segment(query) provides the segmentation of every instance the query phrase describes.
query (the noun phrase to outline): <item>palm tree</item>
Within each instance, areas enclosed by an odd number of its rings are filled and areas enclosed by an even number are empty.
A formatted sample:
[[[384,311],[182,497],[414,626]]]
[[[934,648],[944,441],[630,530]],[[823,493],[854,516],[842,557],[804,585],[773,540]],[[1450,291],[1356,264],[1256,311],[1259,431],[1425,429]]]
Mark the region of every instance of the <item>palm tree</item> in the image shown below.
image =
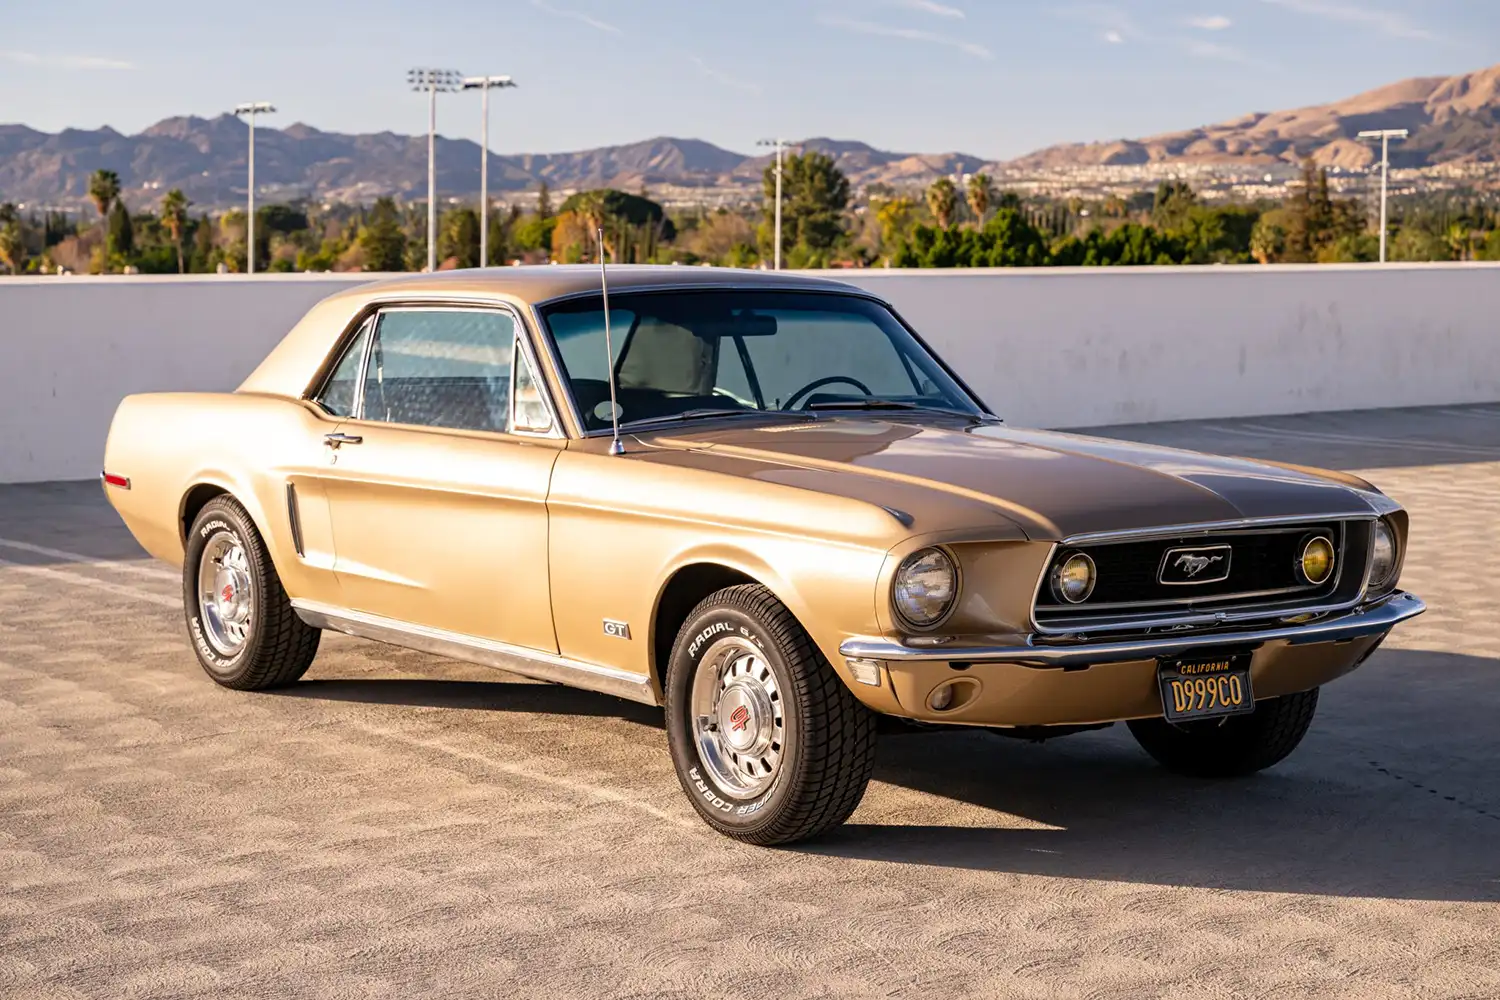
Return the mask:
[[[951,179],[944,177],[934,182],[927,191],[927,203],[939,226],[945,230],[950,226],[958,203],[958,194],[956,186]]]
[[[120,183],[118,175],[114,171],[99,169],[91,175],[89,183],[89,196],[103,220],[120,194]]]
[[[162,200],[161,211],[161,222],[170,234],[176,248],[180,274],[184,273],[184,259],[182,243],[182,237],[188,218],[189,201],[181,189],[175,188],[168,191]]]
[[[985,222],[988,211],[993,201],[994,191],[993,183],[989,175],[982,173],[970,176],[966,189],[967,200],[975,218],[976,225],[982,227]]]
[[[1460,222],[1455,222],[1450,225],[1445,235],[1454,260],[1465,261],[1469,259],[1472,248],[1472,234],[1469,227]]]
[[[603,191],[590,191],[581,194],[575,204],[573,210],[579,221],[583,223],[587,230],[588,242],[584,250],[585,257],[595,251],[595,239],[600,230],[604,230],[604,251],[610,259],[615,258],[615,241],[609,231],[609,215]]]

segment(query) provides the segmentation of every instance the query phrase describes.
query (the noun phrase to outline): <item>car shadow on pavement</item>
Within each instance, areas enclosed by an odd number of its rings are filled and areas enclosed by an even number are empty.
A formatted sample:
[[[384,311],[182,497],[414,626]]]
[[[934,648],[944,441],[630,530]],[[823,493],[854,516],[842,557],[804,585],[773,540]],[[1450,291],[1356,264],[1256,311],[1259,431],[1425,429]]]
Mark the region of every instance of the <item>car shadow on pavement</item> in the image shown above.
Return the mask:
[[[398,678],[331,679],[307,679],[269,693],[280,696],[356,703],[561,716],[612,717],[661,730],[664,726],[661,709],[593,692],[547,683],[515,683],[499,679],[492,681]]]
[[[1326,693],[1319,720],[1302,748],[1281,766],[1251,778],[1221,782],[1182,778],[1157,767],[1134,743],[1124,726],[1037,745],[977,732],[928,733],[882,739],[875,780],[956,801],[961,825],[925,825],[921,810],[871,801],[847,826],[798,849],[821,855],[1064,878],[1305,894],[1455,901],[1500,901],[1500,783],[1493,771],[1499,737],[1494,724],[1500,663],[1489,658],[1401,650],[1350,679],[1347,692]],[[1443,680],[1431,689],[1409,686],[1409,676],[1429,670]],[[1469,697],[1478,681],[1487,689],[1481,697]]]

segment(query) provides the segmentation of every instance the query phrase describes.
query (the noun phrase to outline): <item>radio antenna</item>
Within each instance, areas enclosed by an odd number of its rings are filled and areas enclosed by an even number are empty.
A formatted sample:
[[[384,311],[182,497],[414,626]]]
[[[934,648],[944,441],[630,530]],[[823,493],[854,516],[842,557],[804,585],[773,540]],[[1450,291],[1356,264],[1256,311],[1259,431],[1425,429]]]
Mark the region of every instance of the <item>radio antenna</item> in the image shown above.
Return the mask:
[[[610,408],[613,436],[609,451],[610,455],[623,455],[625,450],[619,434],[619,410],[616,393],[616,379],[612,346],[606,258],[602,226],[597,231],[601,280],[601,289],[603,301],[604,326],[606,342],[606,365],[608,384],[610,395]]]

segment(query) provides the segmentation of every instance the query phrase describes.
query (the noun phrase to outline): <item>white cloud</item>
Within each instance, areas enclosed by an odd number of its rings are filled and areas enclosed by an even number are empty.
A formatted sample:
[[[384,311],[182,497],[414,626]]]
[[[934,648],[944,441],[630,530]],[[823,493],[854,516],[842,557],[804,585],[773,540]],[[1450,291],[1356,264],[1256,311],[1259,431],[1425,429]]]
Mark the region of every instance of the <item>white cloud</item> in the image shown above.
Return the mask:
[[[1338,2],[1334,0],[1261,0],[1267,3],[1300,13],[1340,22],[1364,25],[1390,37],[1430,41],[1440,40],[1438,34],[1414,24],[1403,15],[1396,12],[1362,6],[1351,2]]]
[[[950,47],[977,58],[990,60],[995,57],[990,50],[981,45],[929,31],[892,26],[879,23],[831,16],[818,17],[818,22],[826,26],[855,33],[913,41]]]
[[[756,83],[739,79],[717,70],[710,66],[700,57],[695,55],[688,57],[704,76],[728,88],[751,94],[758,95],[762,93],[762,87]]]
[[[1213,15],[1211,16],[1199,16],[1188,19],[1188,25],[1206,31],[1222,31],[1232,27],[1233,22],[1229,17],[1221,15]]]
[[[542,0],[531,0],[532,5],[539,9],[551,14],[577,21],[597,30],[618,35],[623,34],[621,29],[611,24],[580,11],[556,7]]]
[[[128,71],[136,68],[132,62],[97,56],[70,54],[43,54],[21,51],[7,50],[0,52],[0,56],[10,61],[26,65],[58,69],[81,70]]]
[[[965,12],[961,9],[931,0],[894,0],[895,5],[940,17],[955,19],[965,19]]]
[[[1100,31],[1099,38],[1112,45],[1124,44],[1128,41],[1148,40],[1147,34],[1141,30],[1129,14],[1119,7],[1108,4],[1091,3],[1065,8],[1060,12],[1063,17],[1093,26]]]

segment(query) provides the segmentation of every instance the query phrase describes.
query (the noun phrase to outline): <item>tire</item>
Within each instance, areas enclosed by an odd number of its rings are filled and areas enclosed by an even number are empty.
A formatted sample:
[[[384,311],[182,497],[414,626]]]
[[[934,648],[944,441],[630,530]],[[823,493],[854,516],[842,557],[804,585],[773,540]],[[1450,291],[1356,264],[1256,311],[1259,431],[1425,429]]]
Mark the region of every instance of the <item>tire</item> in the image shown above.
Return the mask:
[[[202,667],[217,684],[237,690],[266,690],[294,683],[304,674],[316,655],[321,631],[303,623],[292,608],[260,535],[243,506],[227,495],[212,499],[197,515],[188,534],[183,569],[183,596],[190,642]]]
[[[845,822],[861,800],[875,765],[876,717],[854,697],[786,607],[760,585],[742,585],[721,590],[698,604],[680,629],[669,660],[665,696],[669,747],[680,783],[699,814],[712,828],[736,840],[765,847],[812,838]]]
[[[1308,732],[1316,710],[1319,693],[1316,689],[1258,702],[1252,714],[1175,726],[1164,719],[1135,720],[1128,723],[1129,729],[1144,750],[1167,769],[1188,776],[1206,778],[1243,777],[1274,766],[1292,753]]]

